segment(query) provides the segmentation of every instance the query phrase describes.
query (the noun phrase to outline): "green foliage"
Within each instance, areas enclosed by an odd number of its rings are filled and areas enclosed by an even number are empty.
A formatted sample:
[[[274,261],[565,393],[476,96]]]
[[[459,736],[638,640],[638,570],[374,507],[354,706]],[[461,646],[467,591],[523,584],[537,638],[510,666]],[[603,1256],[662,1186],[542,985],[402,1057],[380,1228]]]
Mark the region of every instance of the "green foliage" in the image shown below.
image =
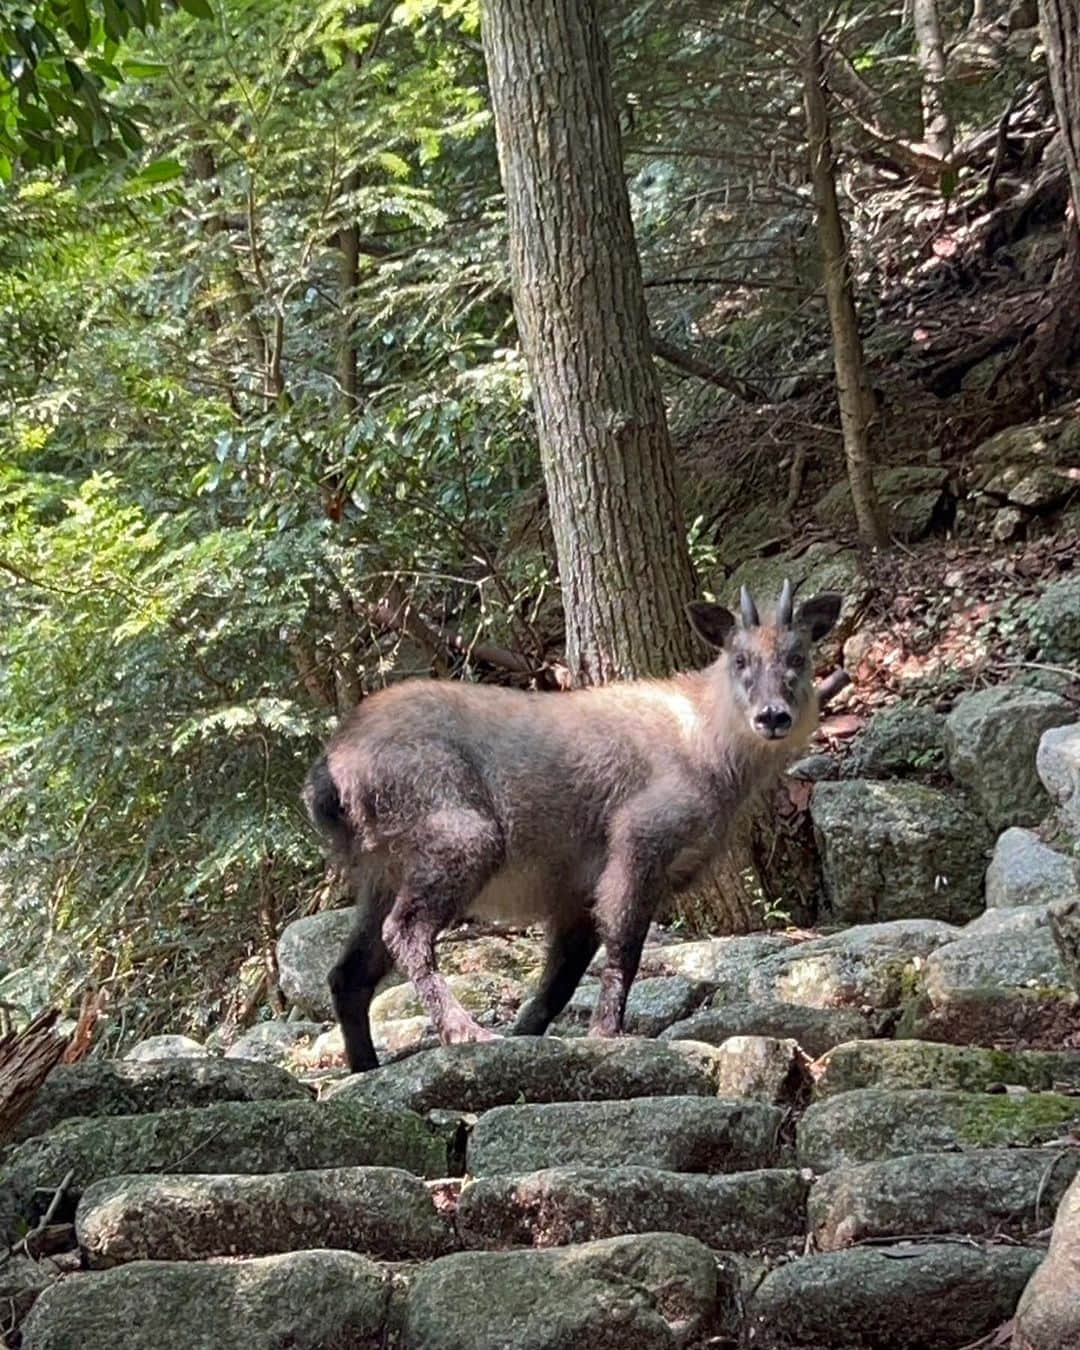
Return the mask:
[[[0,7],[0,904],[4,917],[0,996],[26,1009],[97,982],[114,993],[114,1037],[162,1029],[203,1031],[258,1001],[265,954],[282,923],[321,898],[322,866],[296,801],[304,770],[334,719],[380,683],[437,666],[463,678],[508,676],[470,655],[479,642],[541,663],[557,650],[560,618],[523,365],[515,347],[499,179],[474,1],[184,0],[5,0]],[[607,9],[631,189],[654,328],[669,339],[754,379],[782,378],[819,347],[823,325],[805,180],[794,26],[781,14],[751,20],[744,5],[649,2]],[[890,7],[867,3],[855,14],[842,7],[835,40],[881,96],[890,125],[911,133],[919,102],[909,40]],[[699,424],[728,396],[681,378],[671,401],[675,428]],[[692,557],[704,577],[718,566],[713,514],[690,527]],[[391,622],[404,595],[424,623],[404,637]]]

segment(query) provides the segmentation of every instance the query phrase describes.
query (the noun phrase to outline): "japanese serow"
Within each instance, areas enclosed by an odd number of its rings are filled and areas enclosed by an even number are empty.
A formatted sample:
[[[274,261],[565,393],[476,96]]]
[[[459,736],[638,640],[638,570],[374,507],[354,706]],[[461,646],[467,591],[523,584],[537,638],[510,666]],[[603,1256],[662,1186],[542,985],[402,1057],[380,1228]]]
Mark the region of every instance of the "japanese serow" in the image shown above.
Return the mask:
[[[410,681],[372,695],[343,722],[308,776],[303,795],[309,811],[350,880],[357,902],[357,924],[329,978],[351,1070],[377,1066],[367,1013],[376,985],[394,964],[412,981],[442,1043],[492,1039],[458,1003],[436,965],[435,942],[441,931],[467,916],[546,925],[549,946],[538,989],[518,1015],[512,1034],[541,1035],[567,1003],[601,943],[606,952],[590,1036],[617,1036],[652,916],[671,893],[689,885],[723,849],[736,813],[810,737],[819,719],[809,651],[837,622],[841,596],[823,593],[794,608],[791,584],[785,581],[775,612],[763,623],[750,593],[742,590],[739,621],[719,604],[696,602],[688,607],[690,622],[719,655],[704,671],[557,694],[437,681]]]

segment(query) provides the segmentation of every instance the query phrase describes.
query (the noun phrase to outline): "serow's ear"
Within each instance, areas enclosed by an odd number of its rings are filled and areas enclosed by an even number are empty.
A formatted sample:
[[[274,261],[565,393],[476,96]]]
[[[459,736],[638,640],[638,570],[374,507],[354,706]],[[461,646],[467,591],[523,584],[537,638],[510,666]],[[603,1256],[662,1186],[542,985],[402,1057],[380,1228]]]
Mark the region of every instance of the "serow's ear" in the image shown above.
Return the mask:
[[[707,643],[716,648],[722,648],[735,623],[735,618],[729,610],[718,604],[700,601],[693,601],[686,606],[686,611],[694,629]]]
[[[843,599],[839,593],[827,592],[808,599],[800,606],[795,615],[795,626],[808,629],[812,642],[818,642],[831,631],[838,619]]]

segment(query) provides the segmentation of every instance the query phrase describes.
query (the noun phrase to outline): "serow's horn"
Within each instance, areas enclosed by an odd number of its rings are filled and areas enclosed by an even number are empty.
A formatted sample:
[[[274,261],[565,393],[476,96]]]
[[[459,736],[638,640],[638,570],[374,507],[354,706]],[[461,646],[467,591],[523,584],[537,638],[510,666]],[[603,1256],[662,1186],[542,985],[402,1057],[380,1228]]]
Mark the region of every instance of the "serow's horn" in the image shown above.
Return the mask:
[[[743,626],[747,628],[759,626],[759,615],[755,604],[747,587],[743,584],[740,595],[740,606]]]
[[[776,613],[776,619],[779,626],[791,626],[793,611],[793,591],[790,579],[785,579],[782,589]]]

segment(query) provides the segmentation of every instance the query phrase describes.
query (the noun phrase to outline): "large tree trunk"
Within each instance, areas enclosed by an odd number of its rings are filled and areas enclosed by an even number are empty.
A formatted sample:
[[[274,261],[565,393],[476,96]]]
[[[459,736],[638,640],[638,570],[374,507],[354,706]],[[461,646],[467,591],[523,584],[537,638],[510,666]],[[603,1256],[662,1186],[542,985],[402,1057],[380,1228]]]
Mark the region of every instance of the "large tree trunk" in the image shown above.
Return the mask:
[[[1047,55],[1047,60],[1055,107],[1063,140],[1070,185],[1074,224],[1080,219],[1080,0],[1039,0],[1040,24]]]
[[[941,159],[949,158],[953,149],[953,129],[945,98],[946,59],[936,0],[914,0],[913,17],[918,59],[922,78],[921,96],[923,119],[923,138],[928,148]]]
[[[694,586],[665,416],[652,356],[640,270],[633,234],[605,46],[593,0],[483,0],[483,32],[508,215],[515,314],[531,380],[567,623],[567,661],[576,683],[590,683],[666,672],[692,664],[698,652],[683,610]]]
[[[867,378],[854,301],[846,240],[838,203],[826,97],[822,44],[813,5],[806,7],[802,22],[804,61],[804,96],[811,175],[827,301],[832,331],[839,410],[849,480],[860,537],[870,545],[887,542],[874,486],[869,448],[868,427],[873,401]]]

